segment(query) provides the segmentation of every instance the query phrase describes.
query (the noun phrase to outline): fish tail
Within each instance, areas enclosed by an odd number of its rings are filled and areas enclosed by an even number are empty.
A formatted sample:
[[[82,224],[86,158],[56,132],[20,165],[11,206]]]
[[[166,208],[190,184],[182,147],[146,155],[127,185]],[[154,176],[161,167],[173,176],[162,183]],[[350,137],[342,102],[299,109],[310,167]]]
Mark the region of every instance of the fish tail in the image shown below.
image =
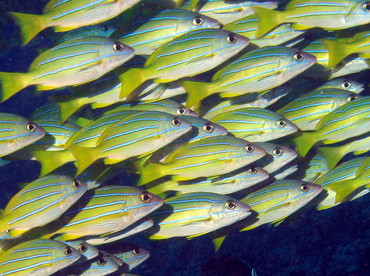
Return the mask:
[[[190,108],[193,107],[197,107],[198,104],[199,106],[200,101],[207,97],[207,96],[211,95],[211,93],[209,89],[209,85],[207,83],[199,82],[188,81],[184,81],[183,83],[182,81],[182,86],[184,87],[188,94],[186,104],[186,106]]]
[[[255,13],[258,18],[258,28],[256,34],[256,38],[259,38],[263,36],[270,31],[282,23],[281,20],[281,12],[275,10],[263,8],[261,7],[253,7],[253,9]]]
[[[318,150],[323,156],[326,160],[329,169],[333,169],[339,162],[342,159],[343,155],[342,150],[341,152],[341,147],[319,147]]]
[[[299,155],[304,157],[312,147],[317,141],[315,138],[315,132],[303,132],[299,134],[294,138],[293,137],[293,142],[294,142],[296,146],[296,150]]]
[[[31,152],[32,155],[41,165],[40,177],[45,175],[51,172],[66,163],[70,162],[75,161],[75,157],[71,154],[69,150],[64,150],[62,151],[35,151]]]
[[[323,40],[325,46],[329,53],[329,60],[328,64],[329,68],[332,68],[338,64],[339,62],[352,53],[351,48],[346,44],[336,40]]]
[[[77,162],[77,170],[76,175],[78,175],[81,173],[88,167],[96,161],[95,155],[94,148],[82,147],[74,146],[69,148],[74,157],[76,158]]]
[[[141,167],[140,170],[140,177],[137,184],[139,186],[141,186],[145,184],[155,180],[164,176],[162,172],[162,165],[158,163],[151,163],[144,167]]]
[[[1,93],[0,102],[7,100],[9,98],[21,90],[29,85],[25,77],[26,73],[14,73],[0,72]]]
[[[30,41],[40,32],[47,27],[45,23],[46,23],[44,17],[41,15],[28,14],[24,13],[11,12],[12,17],[13,17],[16,22],[16,23],[20,28],[22,40],[22,45],[24,46]]]
[[[59,109],[59,118],[61,123],[65,122],[68,118],[78,110],[81,106],[81,100],[79,99],[80,98],[69,101],[56,103]]]
[[[172,191],[174,186],[175,184],[176,186],[176,182],[170,180],[152,187],[145,189],[148,191],[154,194],[158,195],[163,193],[167,191]]]
[[[120,75],[119,77],[122,82],[121,90],[119,98],[121,99],[126,97],[128,101],[129,100],[133,100],[135,98],[134,95],[131,95],[136,88],[146,81],[146,78],[144,74],[143,75],[143,70],[139,68],[133,68]]]
[[[349,179],[351,180],[346,180],[338,182],[333,183],[326,185],[326,188],[331,190],[335,192],[336,194],[336,203],[343,202],[345,199],[347,197],[356,190],[361,187],[367,185],[365,184],[369,184],[368,182],[364,182],[358,179]]]

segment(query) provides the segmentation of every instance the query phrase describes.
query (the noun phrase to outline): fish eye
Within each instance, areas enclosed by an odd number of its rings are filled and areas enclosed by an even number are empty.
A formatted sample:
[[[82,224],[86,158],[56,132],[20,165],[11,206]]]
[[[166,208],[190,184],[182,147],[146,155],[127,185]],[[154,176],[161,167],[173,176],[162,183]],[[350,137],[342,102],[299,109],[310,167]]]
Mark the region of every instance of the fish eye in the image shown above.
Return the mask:
[[[278,147],[274,149],[273,152],[274,155],[281,156],[282,155],[284,151],[279,147]]]
[[[369,11],[370,11],[370,2],[365,2],[362,7],[364,9],[362,10]]]
[[[347,89],[351,87],[351,83],[348,81],[344,81],[341,86],[343,87],[341,88]]]
[[[250,144],[248,144],[245,148],[246,151],[252,153],[254,150],[254,146],[253,146]]]
[[[304,59],[304,57],[303,53],[299,52],[295,53],[293,57],[295,57],[293,58],[299,62],[303,61]]]
[[[181,124],[181,120],[179,118],[175,118],[172,120],[172,124],[175,126],[180,126]]]
[[[97,263],[100,265],[105,265],[107,262],[106,258],[102,256],[101,256],[97,259]]]
[[[303,183],[300,187],[300,190],[304,192],[307,192],[309,189],[308,185],[304,184]]]
[[[187,113],[186,108],[185,107],[181,107],[177,109],[177,113],[180,115],[183,115]]]
[[[227,37],[227,39],[226,39],[228,43],[233,44],[235,44],[237,40],[237,39],[233,34],[229,34]]]
[[[30,123],[27,125],[27,129],[31,132],[34,132],[36,129],[37,128],[35,124],[34,123]]]
[[[145,191],[146,192],[144,192],[140,195],[141,199],[145,202],[149,202],[150,201],[152,197],[150,193],[149,195],[149,193]]]
[[[78,188],[80,185],[79,181],[75,180],[72,182],[72,185],[76,188]]]
[[[255,168],[257,167],[254,167],[254,166],[250,168],[249,171],[251,174],[255,174],[259,171]]]
[[[210,123],[206,123],[203,127],[203,128],[206,132],[211,133],[214,131],[215,127],[214,125]]]
[[[351,95],[349,96],[348,96],[347,100],[348,102],[358,99],[358,96],[356,95]]]
[[[87,251],[88,247],[86,244],[83,243],[79,245],[78,249],[81,253],[82,251],[82,253]]]
[[[73,249],[69,246],[68,246],[64,249],[65,255],[71,255],[73,253]]]
[[[139,255],[141,253],[141,249],[140,248],[136,248],[132,251],[134,254],[135,255]]]
[[[116,41],[113,45],[113,49],[118,52],[120,52],[124,49],[125,45],[122,43],[118,41]]]
[[[203,19],[199,17],[195,17],[192,22],[193,22],[194,25],[198,26],[203,24],[204,20]]]
[[[237,204],[236,202],[232,200],[228,200],[228,202],[227,200],[225,204],[226,208],[227,208],[231,210],[234,210],[236,208]]]
[[[286,122],[285,120],[279,120],[277,123],[278,126],[281,127],[285,127],[287,123]]]

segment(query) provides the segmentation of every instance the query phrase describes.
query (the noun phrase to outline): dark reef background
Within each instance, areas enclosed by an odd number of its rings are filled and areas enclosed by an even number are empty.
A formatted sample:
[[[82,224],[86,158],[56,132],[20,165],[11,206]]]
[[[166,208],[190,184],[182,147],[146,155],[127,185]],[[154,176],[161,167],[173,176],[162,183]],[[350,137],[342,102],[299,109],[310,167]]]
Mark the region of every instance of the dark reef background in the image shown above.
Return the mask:
[[[370,208],[369,204],[370,194],[354,201],[342,204],[334,208],[318,212],[313,207],[309,208],[302,214],[294,219],[284,222],[277,227],[266,225],[253,230],[241,233],[235,231],[230,234],[217,254],[226,257],[218,259],[217,264],[227,266],[222,260],[230,257],[235,259],[248,260],[255,268],[259,276],[317,275],[354,276],[363,276],[370,275]],[[199,275],[202,266],[215,255],[210,237],[206,235],[191,240],[181,239],[175,239],[156,241],[151,241],[142,233],[126,240],[151,251],[151,257],[141,265],[134,269],[133,273],[146,276],[153,275],[169,275],[186,276]],[[29,65],[38,54],[38,49],[50,48],[55,34],[50,28],[42,32],[27,47],[20,47],[19,31],[11,19],[6,13],[12,11],[31,13],[40,13],[48,0],[0,0],[0,71],[17,72],[26,71]],[[4,208],[7,202],[19,189],[17,184],[24,182],[29,182],[37,178],[39,167],[38,162],[26,161],[17,161],[0,168],[0,208]],[[46,101],[47,93],[35,96],[33,87],[29,87],[0,105],[0,112],[15,113],[27,117],[38,107]],[[119,177],[112,180],[116,184],[125,184],[133,180]],[[215,275],[246,275],[238,273],[235,267],[231,267],[228,274],[212,274]],[[370,80],[370,73],[368,71],[361,75],[363,79]],[[121,243],[115,243],[106,247],[109,252],[109,247],[118,247]]]

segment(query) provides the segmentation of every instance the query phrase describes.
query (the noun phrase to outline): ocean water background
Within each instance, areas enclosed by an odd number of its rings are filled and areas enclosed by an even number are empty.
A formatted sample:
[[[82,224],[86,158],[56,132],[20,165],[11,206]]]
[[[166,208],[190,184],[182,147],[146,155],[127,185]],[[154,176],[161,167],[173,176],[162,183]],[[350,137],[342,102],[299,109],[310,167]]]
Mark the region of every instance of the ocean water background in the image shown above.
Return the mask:
[[[318,213],[313,207],[307,209],[303,214],[288,220],[277,227],[267,225],[245,232],[232,232],[227,238],[217,254],[234,258],[248,260],[253,264],[259,276],[268,275],[284,276],[289,275],[332,275],[341,276],[370,275],[370,194],[358,199]],[[140,275],[178,275],[184,276],[199,275],[202,266],[215,255],[210,237],[206,235],[190,240],[176,238],[168,240],[151,241],[142,233],[126,240],[150,251],[151,257],[132,271]],[[0,0],[0,71],[17,72],[26,71],[29,65],[38,54],[39,49],[45,49],[53,46],[53,39],[56,35],[50,28],[42,32],[27,47],[20,47],[20,39],[18,29],[6,12],[13,11],[31,13],[40,13],[48,0],[30,0],[26,1],[12,0]],[[0,168],[0,208],[4,208],[7,202],[19,189],[17,185],[24,182],[29,182],[37,178],[39,167],[37,162],[27,161],[17,161]],[[14,113],[27,117],[38,107],[46,101],[48,92],[39,95],[35,95],[33,86],[25,89],[4,103],[0,103],[0,112]],[[132,183],[132,179],[125,176],[121,176],[109,181],[115,184],[125,184]],[[364,72],[354,77],[360,77],[368,87],[370,78],[370,72]],[[109,247],[119,247],[121,243],[118,242],[104,247],[109,251]],[[366,95],[370,94],[367,87]]]

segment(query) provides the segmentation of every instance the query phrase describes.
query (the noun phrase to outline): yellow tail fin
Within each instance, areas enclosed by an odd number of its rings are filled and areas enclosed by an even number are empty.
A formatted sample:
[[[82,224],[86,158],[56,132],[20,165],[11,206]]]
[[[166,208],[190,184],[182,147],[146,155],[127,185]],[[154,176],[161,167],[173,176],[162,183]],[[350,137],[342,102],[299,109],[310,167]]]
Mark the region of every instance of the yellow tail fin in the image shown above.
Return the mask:
[[[318,150],[324,157],[325,158],[328,165],[329,169],[333,169],[339,162],[342,158],[343,157],[343,153],[341,151],[341,147],[319,147]]]
[[[352,48],[351,46],[336,40],[326,40],[328,39],[322,41],[324,42],[326,48],[329,52],[329,62],[328,64],[329,68],[333,68],[336,65],[342,60],[346,57],[352,54]]]
[[[164,176],[162,172],[162,164],[152,163],[150,163],[150,164],[144,167],[140,168],[141,171],[140,172],[141,174],[139,179],[137,185],[140,186],[155,180]]]
[[[317,134],[314,132],[304,132],[297,134],[293,140],[296,146],[296,150],[299,155],[304,157],[309,151],[316,142],[317,142],[315,134]]]
[[[25,45],[30,41],[40,32],[47,27],[46,20],[45,22],[45,17],[42,15],[27,14],[23,13],[11,12],[11,14],[20,28],[22,40],[22,45]]]
[[[143,83],[147,80],[141,68],[133,68],[120,75],[119,77],[122,82],[121,90],[119,98],[121,99],[125,97],[128,98],[125,100],[132,100],[136,97],[133,93],[135,90],[137,88]]]
[[[78,98],[76,99],[64,102],[61,102],[57,103],[58,109],[59,107],[60,121],[62,123],[64,122],[73,114],[82,106],[80,98]]]
[[[35,151],[31,152],[31,153],[37,161],[41,163],[41,168],[40,177],[45,175],[51,172],[57,168],[69,162],[75,161],[75,157],[71,154],[69,150],[64,150],[62,151]]]
[[[256,34],[256,38],[259,38],[263,36],[269,32],[276,27],[283,23],[281,19],[281,13],[283,12],[279,11],[273,10],[260,7],[253,7],[253,9],[255,13],[258,18],[258,28]]]
[[[29,85],[25,77],[27,73],[14,73],[0,72],[0,92],[1,90],[0,102],[7,100],[9,98],[21,90]]]
[[[82,147],[74,146],[69,148],[72,154],[73,154],[77,161],[77,171],[76,175],[78,175],[81,173],[88,167],[95,162],[98,158],[95,157],[95,153],[94,148]]]
[[[212,93],[209,89],[209,83],[197,82],[189,81],[185,81],[181,83],[183,87],[184,87],[188,94],[187,100],[186,102],[186,106],[190,108],[198,108],[201,101],[202,100],[208,96],[212,94]]]

